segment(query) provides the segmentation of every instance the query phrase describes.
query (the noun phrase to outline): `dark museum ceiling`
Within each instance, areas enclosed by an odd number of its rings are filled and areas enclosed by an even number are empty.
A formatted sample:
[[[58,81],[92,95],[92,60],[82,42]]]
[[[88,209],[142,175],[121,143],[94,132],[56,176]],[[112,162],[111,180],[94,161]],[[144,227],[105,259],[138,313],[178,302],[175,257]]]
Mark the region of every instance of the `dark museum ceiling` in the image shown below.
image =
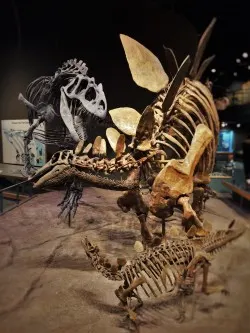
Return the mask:
[[[198,37],[214,16],[218,19],[215,29],[207,50],[207,55],[216,54],[216,58],[206,74],[218,86],[218,90],[228,88],[233,81],[243,82],[250,79],[250,56],[239,64],[235,60],[242,57],[243,52],[250,53],[250,37],[248,1],[238,1],[212,0],[208,1],[148,0],[125,0],[100,2],[47,0],[40,1],[24,0],[1,1],[0,25],[2,49],[29,51],[34,49],[36,54],[45,50],[50,54],[48,65],[50,61],[52,69],[60,61],[64,60],[73,54],[82,56],[84,49],[84,56],[90,67],[104,75],[108,75],[108,70],[115,61],[118,68],[126,66],[123,57],[118,36],[119,32],[126,33],[140,41],[158,55],[162,52],[163,43],[175,49],[179,62],[188,53],[193,55]],[[56,53],[61,55],[61,60],[52,55]],[[216,68],[216,73],[211,73],[211,68]],[[97,70],[97,62],[102,63]],[[120,76],[124,77],[122,70]],[[0,57],[4,57],[2,51]],[[123,73],[127,72],[127,66]],[[237,77],[233,74],[237,73]]]
[[[88,30],[88,35],[91,36],[91,29],[108,29],[108,26],[114,25],[119,21],[120,26],[130,20],[131,15],[142,16],[148,16],[148,25],[155,15],[155,17],[160,16],[164,21],[164,13],[170,10],[174,11],[183,16],[195,27],[196,31],[201,32],[212,17],[216,16],[218,19],[215,32],[209,46],[209,50],[217,55],[214,65],[222,72],[228,72],[229,78],[225,78],[230,80],[233,74],[238,67],[234,60],[244,52],[250,51],[250,30],[248,27],[249,18],[248,1],[227,1],[223,0],[197,1],[185,0],[187,1],[169,0],[126,0],[99,2],[44,0],[40,2],[29,0],[14,0],[8,1],[6,0],[1,2],[1,22],[2,40],[8,40],[8,45],[12,39],[12,42],[17,43],[17,30],[19,29],[20,36],[19,37],[21,43],[43,37],[50,39],[58,40],[58,35],[64,34],[66,29],[72,31],[73,35],[79,35],[80,29],[86,40],[86,34],[83,30]],[[240,69],[238,75],[247,76],[249,75]],[[144,28],[139,26],[133,25],[134,30]]]
[[[135,12],[137,16],[143,15],[148,16],[148,25],[154,16],[164,17],[163,13],[172,10],[183,16],[190,21],[197,31],[201,32],[207,23],[215,16],[218,18],[216,29],[209,47],[217,56],[218,64],[228,64],[244,51],[250,50],[250,30],[248,26],[249,16],[248,1],[238,1],[212,0],[208,1],[174,0],[125,0],[101,2],[70,1],[48,0],[44,0],[40,2],[29,0],[15,0],[7,1],[1,1],[1,37],[6,40],[16,38],[15,34],[17,29],[17,25],[20,25],[22,40],[37,37],[42,33],[48,38],[54,37],[56,32],[60,32],[60,30],[72,30],[72,25],[76,29],[75,33],[79,33],[79,29],[87,30],[96,29],[101,25],[102,29],[106,29],[116,21],[126,22]],[[138,29],[143,28],[138,25]]]

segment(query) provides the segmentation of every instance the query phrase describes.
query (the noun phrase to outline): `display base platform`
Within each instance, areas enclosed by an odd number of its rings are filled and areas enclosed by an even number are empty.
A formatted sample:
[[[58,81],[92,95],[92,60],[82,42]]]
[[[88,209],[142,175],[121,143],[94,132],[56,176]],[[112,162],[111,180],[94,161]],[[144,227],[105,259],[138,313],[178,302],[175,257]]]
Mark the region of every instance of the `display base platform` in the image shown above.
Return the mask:
[[[85,204],[80,205],[71,229],[58,219],[59,208],[57,204],[63,199],[64,192],[52,192],[39,195],[29,201],[0,217],[0,296],[0,332],[7,333],[107,333],[121,333],[130,332],[130,327],[124,312],[119,306],[114,291],[121,283],[117,281],[110,281],[94,270],[86,256],[80,241],[87,235],[92,242],[98,244],[102,252],[113,258],[121,257],[132,258],[134,254],[133,245],[136,239],[140,239],[139,223],[133,213],[122,213],[115,204],[119,193],[91,188],[85,188],[83,197]],[[249,305],[250,293],[249,283],[250,279],[250,235],[248,231],[244,236],[218,254],[211,267],[210,284],[225,283],[231,292],[229,296],[214,294],[207,296],[199,293],[201,277],[198,276],[195,297],[191,296],[186,299],[186,320],[183,324],[176,323],[175,319],[178,314],[177,308],[172,299],[165,296],[158,299],[144,300],[144,307],[137,311],[140,333],[161,333],[169,332],[194,333],[249,332],[250,322],[250,309]],[[217,199],[209,199],[205,214],[206,219],[213,223],[214,228],[226,228],[232,219],[236,220],[236,226],[243,222],[249,222],[249,216],[238,215],[230,206]],[[153,229],[160,228],[160,223],[149,217],[150,225]],[[180,217],[176,216],[175,224],[180,225]]]

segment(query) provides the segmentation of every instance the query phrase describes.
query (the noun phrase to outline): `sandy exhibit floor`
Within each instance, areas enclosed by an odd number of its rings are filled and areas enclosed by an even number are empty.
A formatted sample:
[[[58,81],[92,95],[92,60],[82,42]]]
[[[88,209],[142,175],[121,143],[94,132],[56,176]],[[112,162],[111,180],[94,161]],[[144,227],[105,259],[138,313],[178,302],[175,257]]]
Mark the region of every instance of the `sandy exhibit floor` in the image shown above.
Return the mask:
[[[114,290],[122,283],[108,280],[93,269],[81,245],[81,240],[86,234],[91,241],[98,244],[103,252],[113,258],[124,256],[131,258],[135,254],[133,246],[136,239],[140,239],[139,224],[135,216],[131,213],[124,214],[115,204],[119,193],[87,187],[84,191],[84,204],[80,204],[72,229],[56,218],[59,211],[57,205],[63,197],[63,192],[49,192],[38,196],[0,217],[0,333],[114,333],[123,333],[135,330],[127,320],[124,312],[119,306]],[[211,268],[210,283],[224,283],[228,288],[231,295],[215,294],[208,296],[199,293],[199,280],[197,284],[197,292],[186,300],[187,320],[181,324],[175,321],[178,312],[174,301],[165,296],[155,300],[146,300],[142,309],[138,311],[138,331],[142,333],[179,332],[185,333],[250,332],[250,229],[242,237],[218,254]],[[232,207],[217,199],[209,199],[205,216],[217,228],[225,228],[234,217],[237,221],[236,227],[242,223],[249,223],[249,215],[237,213]],[[151,218],[151,228],[157,227],[157,223]]]

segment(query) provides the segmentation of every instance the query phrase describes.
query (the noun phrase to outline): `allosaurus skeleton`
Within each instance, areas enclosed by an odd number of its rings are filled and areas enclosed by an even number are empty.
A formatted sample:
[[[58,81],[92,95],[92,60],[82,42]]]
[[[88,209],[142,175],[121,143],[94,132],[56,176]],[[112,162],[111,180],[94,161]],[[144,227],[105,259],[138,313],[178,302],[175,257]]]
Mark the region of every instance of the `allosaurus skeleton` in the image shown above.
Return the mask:
[[[52,122],[57,117],[57,121],[63,124],[62,128],[58,131],[49,132],[44,134],[44,143],[56,145],[66,148],[68,145],[72,147],[72,143],[74,144],[87,139],[87,123],[92,115],[104,120],[107,110],[107,105],[105,95],[103,91],[102,84],[97,85],[94,78],[87,75],[88,69],[85,63],[76,59],[72,59],[65,62],[56,72],[53,76],[42,76],[31,82],[26,89],[26,98],[20,93],[18,97],[28,108],[28,117],[30,124],[30,129],[26,132],[24,140],[26,158],[25,163],[25,169],[30,176],[31,166],[29,162],[28,145],[33,135],[34,130],[43,122],[48,123]],[[35,123],[33,119],[38,119]]]
[[[40,131],[39,136],[39,141],[47,145],[55,145],[61,148],[71,148],[81,140],[88,140],[87,127],[91,120],[104,119],[107,113],[107,103],[103,88],[101,83],[97,85],[94,78],[88,76],[88,68],[82,60],[72,59],[67,61],[59,68],[53,76],[43,76],[36,79],[29,84],[26,90],[26,99],[20,92],[18,99],[24,103],[28,109],[28,116],[30,127],[24,136],[24,152],[23,156],[24,168],[24,174],[30,176],[35,172],[31,162],[29,151],[29,144],[33,137],[35,131],[41,123],[51,124],[56,119],[57,129],[52,129],[46,128],[45,132]],[[66,216],[70,216],[70,210],[63,206],[65,201],[66,203],[78,201],[81,198],[84,184],[75,184],[73,181],[69,186],[64,199],[61,204],[63,207],[61,214],[66,208]]]

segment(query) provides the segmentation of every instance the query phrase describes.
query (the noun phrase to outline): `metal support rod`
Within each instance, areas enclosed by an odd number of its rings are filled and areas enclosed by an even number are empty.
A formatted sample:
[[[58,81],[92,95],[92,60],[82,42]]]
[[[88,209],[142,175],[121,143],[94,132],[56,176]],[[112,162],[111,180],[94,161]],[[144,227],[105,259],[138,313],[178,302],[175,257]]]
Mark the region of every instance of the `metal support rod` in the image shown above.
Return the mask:
[[[2,189],[0,189],[0,215],[2,215],[8,211],[12,210],[20,204],[20,189],[21,187],[22,189],[23,185],[28,184],[30,185],[31,181],[30,180],[27,180],[20,182],[4,188]],[[10,208],[4,211],[4,192],[16,188],[16,195],[14,201],[16,204]],[[32,188],[30,188],[29,193],[29,197],[27,200],[23,200],[21,203],[26,202],[26,201],[31,199],[32,197]]]
[[[0,189],[0,193],[1,193],[8,190],[13,188],[17,186],[18,184],[19,186],[24,184],[30,182],[30,180],[26,180],[24,181],[23,181],[19,183],[12,185],[2,189]]]

